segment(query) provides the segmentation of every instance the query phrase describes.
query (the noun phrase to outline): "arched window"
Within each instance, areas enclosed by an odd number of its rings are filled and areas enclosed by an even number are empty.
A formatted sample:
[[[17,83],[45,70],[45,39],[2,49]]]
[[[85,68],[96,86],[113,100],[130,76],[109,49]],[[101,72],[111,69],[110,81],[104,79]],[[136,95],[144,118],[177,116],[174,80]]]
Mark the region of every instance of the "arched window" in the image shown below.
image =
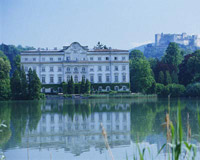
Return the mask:
[[[75,83],[78,83],[78,76],[76,74],[74,78]]]
[[[74,69],[74,72],[78,72],[78,68],[76,66]]]
[[[68,83],[71,78],[68,74],[67,79],[67,81]]]
[[[85,72],[86,68],[85,70],[85,67],[82,67],[82,72]]]
[[[67,72],[70,72],[70,67],[67,67]]]
[[[119,89],[119,87],[117,86],[115,86],[115,91],[118,91]]]
[[[106,89],[106,91],[110,91],[110,86],[107,86]]]

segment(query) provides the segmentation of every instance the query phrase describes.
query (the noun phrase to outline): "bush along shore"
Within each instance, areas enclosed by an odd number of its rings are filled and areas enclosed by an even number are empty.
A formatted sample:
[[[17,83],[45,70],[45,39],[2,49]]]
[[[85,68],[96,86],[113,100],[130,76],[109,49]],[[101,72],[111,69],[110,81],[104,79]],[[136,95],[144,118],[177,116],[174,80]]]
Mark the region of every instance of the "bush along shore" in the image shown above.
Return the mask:
[[[104,94],[66,94],[50,95],[46,95],[46,99],[98,99],[115,98],[157,98],[157,95],[155,94],[151,94],[147,95],[139,93],[131,94],[132,93],[127,94],[126,92],[126,94],[122,93],[106,93],[108,94],[102,93]]]

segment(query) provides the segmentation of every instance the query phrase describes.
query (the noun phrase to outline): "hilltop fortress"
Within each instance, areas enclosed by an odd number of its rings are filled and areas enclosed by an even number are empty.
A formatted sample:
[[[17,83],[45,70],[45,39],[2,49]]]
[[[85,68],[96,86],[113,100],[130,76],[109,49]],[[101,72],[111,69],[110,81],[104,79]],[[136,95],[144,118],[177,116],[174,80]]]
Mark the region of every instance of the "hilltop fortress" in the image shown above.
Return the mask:
[[[161,58],[164,54],[170,42],[173,42],[178,43],[181,49],[190,53],[200,48],[200,36],[198,35],[187,35],[186,33],[178,34],[166,34],[160,33],[162,34],[155,34],[155,43],[151,44],[147,44],[144,49],[144,55],[149,58],[150,57]]]
[[[155,46],[167,45],[171,42],[175,42],[179,44],[185,45],[189,45],[197,47],[200,47],[200,36],[196,35],[187,35],[186,33],[178,34],[166,34],[160,33],[162,34],[155,34]]]

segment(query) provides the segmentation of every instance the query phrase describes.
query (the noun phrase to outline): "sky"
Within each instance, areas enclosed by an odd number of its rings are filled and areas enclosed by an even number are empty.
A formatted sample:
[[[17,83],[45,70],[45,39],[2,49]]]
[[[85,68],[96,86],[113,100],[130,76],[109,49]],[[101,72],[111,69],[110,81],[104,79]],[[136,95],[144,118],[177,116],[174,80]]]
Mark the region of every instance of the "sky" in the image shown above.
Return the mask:
[[[92,48],[98,41],[112,48],[125,49],[130,49],[143,44],[154,42],[154,35],[157,33],[180,33],[185,32],[189,34],[200,34],[200,16],[199,12],[200,0],[0,0],[0,43],[27,46],[55,48],[54,47],[62,48],[62,46],[69,45],[73,42],[78,42],[82,45]]]

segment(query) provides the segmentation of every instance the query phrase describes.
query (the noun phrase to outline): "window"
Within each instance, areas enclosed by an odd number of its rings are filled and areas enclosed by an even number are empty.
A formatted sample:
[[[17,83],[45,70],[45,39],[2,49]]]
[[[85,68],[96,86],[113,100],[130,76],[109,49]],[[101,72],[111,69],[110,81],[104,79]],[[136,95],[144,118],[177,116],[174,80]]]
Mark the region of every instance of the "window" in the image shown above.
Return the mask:
[[[23,59],[26,61],[28,61],[28,58]]]
[[[117,87],[116,85],[114,89],[116,90],[114,91],[116,91],[120,90],[119,89],[118,85]]]
[[[36,66],[34,66],[33,69],[34,70],[36,71]]]
[[[74,69],[74,72],[78,72],[78,68],[76,66]]]
[[[110,67],[108,66],[106,66],[106,71],[109,71],[110,69]]]
[[[61,57],[58,57],[58,61],[61,61],[62,60]]]
[[[110,76],[108,75],[106,75],[106,82],[110,82]]]
[[[54,83],[54,77],[52,75],[50,78],[50,83]]]
[[[106,89],[106,91],[110,91],[110,86],[107,86]]]
[[[78,76],[76,74],[74,78],[75,83],[78,83]]]
[[[90,82],[92,82],[93,84],[94,80],[94,76],[92,75],[90,75]]]
[[[110,113],[107,113],[107,121],[110,121],[111,119],[111,117]]]
[[[98,82],[100,82],[101,84],[102,80],[102,76],[100,75],[98,75]]]
[[[61,83],[62,81],[62,77],[60,75],[58,78],[58,83]]]
[[[44,75],[42,78],[42,83],[46,83],[46,80]]]
[[[125,82],[126,82],[126,75],[124,73],[122,76],[122,81]]]
[[[53,61],[53,57],[50,57],[50,61]]]
[[[36,61],[36,58],[33,58],[33,61]]]
[[[93,112],[91,115],[91,121],[94,122],[95,121]]]
[[[122,69],[123,71],[126,70],[126,66],[122,66]]]
[[[55,116],[51,115],[51,123],[54,123],[54,117]]]
[[[125,61],[127,59],[124,57],[122,57],[122,60]]]
[[[86,68],[85,70],[85,67],[82,67],[82,72],[85,72]]]
[[[42,57],[42,61],[44,62],[45,61],[45,57]]]
[[[109,57],[106,57],[106,60],[109,60]]]
[[[114,57],[114,60],[118,60],[118,58],[116,57]]]
[[[67,78],[67,82],[69,82],[71,78],[70,77],[68,74]]]
[[[98,66],[98,71],[101,71],[102,69],[102,67],[100,66]]]
[[[118,82],[118,75],[115,75],[115,82]]]
[[[127,118],[126,113],[123,113],[123,122],[126,122],[127,120]]]
[[[54,68],[52,67],[50,67],[50,72],[53,72],[54,70]]]
[[[101,57],[98,57],[98,61],[101,61]]]
[[[119,113],[116,113],[115,118],[116,121],[119,121]]]
[[[93,72],[94,70],[94,68],[90,68],[90,71]]]
[[[58,67],[58,72],[61,72],[62,70],[62,68],[60,67]]]
[[[70,57],[66,57],[66,60],[69,61],[70,59]]]
[[[126,86],[123,86],[123,91],[126,91]]]
[[[93,57],[90,57],[90,61],[93,61]]]
[[[115,71],[118,71],[118,66],[115,66]]]
[[[45,72],[45,67],[42,67],[42,72]]]
[[[84,74],[82,77],[82,81],[83,79],[85,82],[86,79]]]
[[[67,72],[70,72],[70,67],[67,67]]]

